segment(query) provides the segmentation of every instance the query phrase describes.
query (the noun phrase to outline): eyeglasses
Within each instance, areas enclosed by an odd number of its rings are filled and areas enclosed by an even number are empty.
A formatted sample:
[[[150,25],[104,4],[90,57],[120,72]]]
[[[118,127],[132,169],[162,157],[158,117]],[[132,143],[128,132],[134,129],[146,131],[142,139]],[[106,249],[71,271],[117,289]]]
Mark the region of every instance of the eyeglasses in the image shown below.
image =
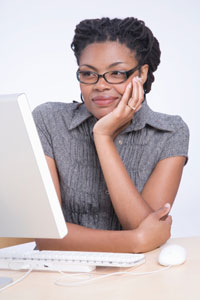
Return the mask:
[[[96,84],[99,80],[100,78],[104,78],[105,81],[110,84],[119,84],[124,82],[137,70],[142,66],[140,65],[139,65],[135,67],[134,68],[127,71],[121,71],[115,70],[106,72],[103,74],[99,74],[95,72],[89,71],[82,71],[78,69],[76,73],[76,74],[78,81],[84,84]]]

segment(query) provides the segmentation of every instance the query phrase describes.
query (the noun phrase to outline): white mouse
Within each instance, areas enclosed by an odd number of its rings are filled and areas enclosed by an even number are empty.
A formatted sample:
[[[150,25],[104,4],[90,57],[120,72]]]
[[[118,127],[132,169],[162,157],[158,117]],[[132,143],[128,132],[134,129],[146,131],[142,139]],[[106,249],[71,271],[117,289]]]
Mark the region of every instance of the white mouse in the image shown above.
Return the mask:
[[[170,266],[179,265],[184,263],[186,259],[186,252],[185,248],[179,245],[173,244],[170,245],[170,244],[163,247],[160,252],[158,259],[159,264],[165,266]]]

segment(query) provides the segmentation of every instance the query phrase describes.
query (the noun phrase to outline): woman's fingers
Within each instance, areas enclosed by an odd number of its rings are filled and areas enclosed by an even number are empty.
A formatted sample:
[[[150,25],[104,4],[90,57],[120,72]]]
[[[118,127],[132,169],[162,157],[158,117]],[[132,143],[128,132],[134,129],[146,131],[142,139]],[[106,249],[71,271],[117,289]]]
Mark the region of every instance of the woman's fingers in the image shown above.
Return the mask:
[[[131,99],[129,100],[128,105],[129,105],[135,108],[135,111],[138,111],[141,107],[141,105],[144,99],[144,96],[143,85],[141,80],[142,79],[137,76],[133,78],[133,87]]]
[[[167,215],[169,212],[171,207],[169,203],[166,203],[165,205],[156,211],[155,210],[154,214],[158,220],[162,219],[163,217],[167,216]]]
[[[132,91],[132,82],[129,82],[129,83],[126,88],[121,100],[119,104],[122,103],[120,104],[128,105],[128,102],[131,97]]]
[[[122,104],[126,105],[135,112],[139,110],[144,99],[144,94],[142,80],[137,76],[133,78],[132,83],[132,91],[130,95],[130,91],[131,87],[130,83],[128,84],[127,89],[126,89],[121,101],[122,103]]]
[[[141,108],[144,97],[143,84],[141,78],[140,78],[137,76],[133,78],[132,82],[129,82],[129,83],[126,88],[121,100],[118,105],[118,110],[122,112],[120,113],[124,112],[130,114],[131,116]]]
[[[135,107],[138,103],[139,99],[139,86],[138,77],[134,77],[133,80],[133,87],[131,99],[132,98],[134,102]]]
[[[149,251],[165,243],[170,237],[170,235],[172,220],[171,216],[168,216],[171,207],[169,203],[167,203],[162,207],[149,215],[142,221],[137,229],[140,233],[139,238],[140,252],[144,252]],[[161,220],[164,218],[165,216],[165,220]]]
[[[138,77],[139,87],[139,97],[140,105],[144,100],[144,92],[142,78]]]

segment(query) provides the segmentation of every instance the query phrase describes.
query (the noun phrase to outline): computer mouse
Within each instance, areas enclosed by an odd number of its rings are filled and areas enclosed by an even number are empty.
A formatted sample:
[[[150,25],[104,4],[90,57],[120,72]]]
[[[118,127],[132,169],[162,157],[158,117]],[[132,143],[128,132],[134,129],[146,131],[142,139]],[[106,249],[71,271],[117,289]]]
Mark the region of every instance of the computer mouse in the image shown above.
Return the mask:
[[[186,259],[186,249],[183,247],[179,245],[175,244],[170,244],[168,245],[167,245],[162,248],[158,257],[158,261],[160,265],[166,266],[170,266],[179,265],[184,263]]]

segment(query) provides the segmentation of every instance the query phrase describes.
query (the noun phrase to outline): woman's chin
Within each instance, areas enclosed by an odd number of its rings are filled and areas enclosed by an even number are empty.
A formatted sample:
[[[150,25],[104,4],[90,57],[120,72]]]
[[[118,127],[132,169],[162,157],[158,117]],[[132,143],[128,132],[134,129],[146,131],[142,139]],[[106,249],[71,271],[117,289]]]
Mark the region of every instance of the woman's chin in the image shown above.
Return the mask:
[[[98,112],[93,113],[93,114],[97,119],[101,119],[102,118],[113,111],[113,108],[112,110],[104,109],[106,110],[102,110]]]
[[[110,113],[115,109],[116,105],[114,106],[100,107],[96,109],[94,109],[90,112],[98,119],[100,119]]]

